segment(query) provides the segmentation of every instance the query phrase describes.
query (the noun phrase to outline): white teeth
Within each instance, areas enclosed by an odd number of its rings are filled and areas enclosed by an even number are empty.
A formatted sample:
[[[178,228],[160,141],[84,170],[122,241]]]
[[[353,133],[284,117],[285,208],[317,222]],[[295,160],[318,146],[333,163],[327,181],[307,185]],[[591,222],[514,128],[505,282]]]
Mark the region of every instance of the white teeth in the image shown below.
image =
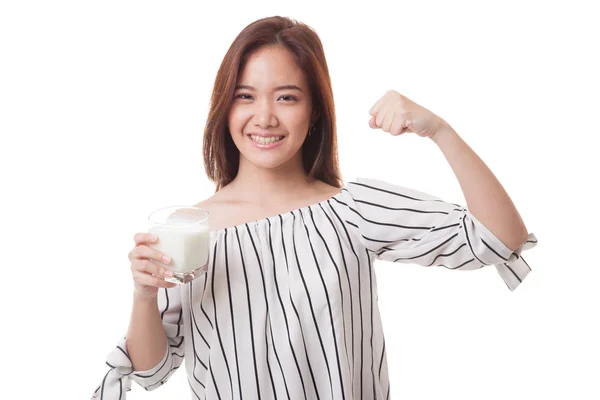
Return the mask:
[[[251,139],[256,142],[260,144],[271,144],[280,140],[284,138],[281,136],[275,137],[275,136],[267,138],[255,135],[251,135]]]

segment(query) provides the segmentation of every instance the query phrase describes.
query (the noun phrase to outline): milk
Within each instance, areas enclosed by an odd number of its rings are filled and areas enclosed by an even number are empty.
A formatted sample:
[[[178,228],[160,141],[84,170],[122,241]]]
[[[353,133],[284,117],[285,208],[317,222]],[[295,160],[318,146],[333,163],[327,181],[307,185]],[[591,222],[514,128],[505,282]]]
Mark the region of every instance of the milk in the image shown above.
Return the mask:
[[[176,274],[186,274],[203,267],[193,275],[197,276],[207,271],[210,245],[210,235],[209,228],[207,223],[195,223],[183,215],[172,214],[161,224],[151,223],[147,232],[154,234],[158,237],[157,241],[148,246],[159,251],[171,257],[169,264],[165,264],[154,259],[151,261],[157,264],[172,271]]]

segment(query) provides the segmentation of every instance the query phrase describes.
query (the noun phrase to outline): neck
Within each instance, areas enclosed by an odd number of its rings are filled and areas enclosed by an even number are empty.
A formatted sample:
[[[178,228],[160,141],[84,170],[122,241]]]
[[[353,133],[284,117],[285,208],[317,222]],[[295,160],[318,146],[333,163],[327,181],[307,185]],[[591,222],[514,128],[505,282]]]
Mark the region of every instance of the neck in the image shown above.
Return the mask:
[[[243,194],[245,200],[259,205],[277,204],[295,199],[304,192],[315,180],[309,177],[304,170],[301,157],[295,157],[287,163],[278,167],[269,169],[257,167],[241,157],[237,176],[234,179],[228,186],[237,193]]]

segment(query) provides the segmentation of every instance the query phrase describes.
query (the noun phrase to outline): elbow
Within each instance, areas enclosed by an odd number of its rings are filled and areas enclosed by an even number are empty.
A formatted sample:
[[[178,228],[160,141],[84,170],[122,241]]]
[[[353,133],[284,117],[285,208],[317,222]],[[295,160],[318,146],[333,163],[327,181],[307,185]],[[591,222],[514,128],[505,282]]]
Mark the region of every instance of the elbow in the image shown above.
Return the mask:
[[[506,245],[513,252],[524,244],[527,240],[529,235],[527,231],[525,230],[518,235],[512,236],[511,239]]]

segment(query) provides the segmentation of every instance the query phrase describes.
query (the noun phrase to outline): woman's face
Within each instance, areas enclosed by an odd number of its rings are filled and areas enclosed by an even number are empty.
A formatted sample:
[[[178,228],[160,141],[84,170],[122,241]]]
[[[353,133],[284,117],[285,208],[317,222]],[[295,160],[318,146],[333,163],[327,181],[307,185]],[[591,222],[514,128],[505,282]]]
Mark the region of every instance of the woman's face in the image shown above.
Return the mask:
[[[229,130],[232,138],[240,153],[240,166],[247,162],[261,168],[272,168],[281,167],[291,163],[301,164],[301,148],[307,135],[311,120],[312,102],[305,74],[295,63],[291,54],[287,49],[279,46],[266,46],[253,53],[242,70],[237,84],[232,105],[228,117]]]

